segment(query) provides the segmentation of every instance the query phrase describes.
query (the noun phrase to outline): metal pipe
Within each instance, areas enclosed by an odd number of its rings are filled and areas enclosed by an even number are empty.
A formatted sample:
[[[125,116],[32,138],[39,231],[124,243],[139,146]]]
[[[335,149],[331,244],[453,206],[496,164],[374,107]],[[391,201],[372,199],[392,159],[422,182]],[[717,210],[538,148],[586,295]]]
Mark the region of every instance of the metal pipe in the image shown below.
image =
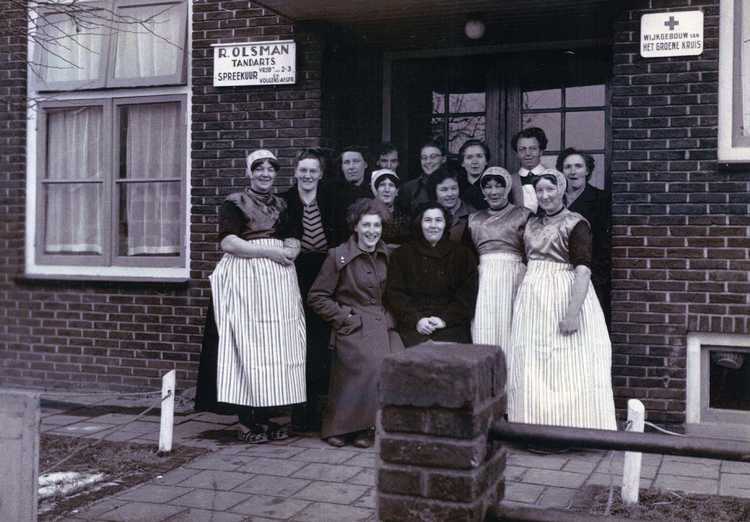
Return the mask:
[[[484,522],[498,522],[505,521],[528,522],[601,522],[605,520],[608,522],[626,522],[626,519],[612,516],[595,515],[591,515],[587,513],[575,512],[556,509],[511,505],[501,502],[487,512]],[[630,518],[627,522],[634,522]]]
[[[736,461],[750,462],[750,444],[740,442],[696,437],[680,437],[649,433],[640,433],[566,427],[532,424],[515,423],[499,420],[491,426],[489,435],[491,439],[513,442],[540,444],[560,444],[572,447],[639,452]]]

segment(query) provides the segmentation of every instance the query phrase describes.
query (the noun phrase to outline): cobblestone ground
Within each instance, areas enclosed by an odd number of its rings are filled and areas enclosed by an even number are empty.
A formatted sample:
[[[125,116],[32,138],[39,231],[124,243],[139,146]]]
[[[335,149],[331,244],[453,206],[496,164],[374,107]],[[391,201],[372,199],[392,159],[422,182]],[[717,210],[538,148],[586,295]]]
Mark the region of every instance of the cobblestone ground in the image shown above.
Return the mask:
[[[293,437],[285,441],[253,446],[237,442],[221,443],[205,434],[234,429],[233,418],[204,413],[192,414],[186,413],[175,417],[175,443],[210,448],[212,452],[149,482],[104,499],[64,519],[70,521],[134,521],[145,522],[178,521],[218,522],[288,520],[325,522],[375,520],[375,449],[333,448],[313,437]],[[513,448],[508,462],[506,500],[512,503],[544,507],[567,508],[578,489],[588,485],[620,485],[622,473],[623,454],[594,451],[541,456]],[[641,486],[697,493],[750,498],[750,464],[654,455],[643,455]],[[107,439],[155,443],[158,438],[158,423],[151,417],[125,425],[134,415],[113,414],[85,417],[61,413],[47,407],[43,413],[43,431],[53,433],[96,438],[97,433],[116,425],[124,426]]]

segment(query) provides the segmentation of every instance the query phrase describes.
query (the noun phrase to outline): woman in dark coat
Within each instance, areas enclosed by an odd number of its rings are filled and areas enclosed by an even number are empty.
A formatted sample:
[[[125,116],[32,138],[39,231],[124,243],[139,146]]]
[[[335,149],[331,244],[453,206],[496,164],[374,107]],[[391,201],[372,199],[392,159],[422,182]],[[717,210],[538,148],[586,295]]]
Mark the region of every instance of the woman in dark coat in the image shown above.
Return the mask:
[[[593,242],[593,247],[591,263],[591,280],[607,321],[610,319],[611,262],[611,243],[610,232],[611,200],[610,193],[592,186],[589,182],[595,166],[594,159],[588,154],[580,152],[573,148],[568,148],[559,155],[557,163],[557,170],[563,172],[567,179],[567,185],[566,196],[568,209],[581,215],[590,223]]]
[[[294,261],[304,308],[306,328],[306,376],[307,402],[294,408],[292,412],[292,429],[297,432],[317,431],[320,426],[320,416],[319,399],[327,393],[329,366],[328,340],[329,332],[328,326],[306,303],[307,295],[320,270],[329,248],[338,244],[337,237],[336,208],[331,192],[321,188],[320,183],[325,167],[323,156],[315,149],[306,149],[299,153],[295,161],[294,185],[281,196],[287,203],[287,223],[288,235],[300,241],[301,253]]]
[[[451,342],[471,342],[470,325],[475,309],[478,281],[476,257],[470,248],[462,243],[451,241],[448,236],[452,215],[438,202],[429,202],[419,206],[414,222],[413,239],[392,253],[387,282],[386,301],[389,309],[398,320],[398,330],[405,345],[409,347],[429,340]]]
[[[333,356],[327,409],[324,416],[321,437],[336,448],[345,445],[348,439],[353,439],[353,445],[364,448],[372,445],[371,436],[377,410],[377,388],[380,365],[385,355],[404,349],[396,330],[394,320],[382,304],[389,252],[381,239],[383,219],[388,213],[379,201],[361,198],[351,207],[348,220],[354,232],[348,241],[329,251],[318,276],[308,294],[308,303],[312,309],[331,325],[330,347],[333,351]]]

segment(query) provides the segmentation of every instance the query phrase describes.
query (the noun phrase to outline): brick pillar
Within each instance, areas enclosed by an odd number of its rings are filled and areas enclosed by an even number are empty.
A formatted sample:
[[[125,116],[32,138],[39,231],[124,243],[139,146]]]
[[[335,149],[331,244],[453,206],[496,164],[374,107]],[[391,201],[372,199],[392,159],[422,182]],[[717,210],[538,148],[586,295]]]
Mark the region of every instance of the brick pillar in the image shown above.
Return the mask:
[[[433,520],[482,521],[489,507],[502,499],[504,491],[503,473],[505,468],[507,452],[497,444],[489,443],[487,439],[488,426],[505,412],[505,387],[506,375],[504,357],[495,347],[452,344],[437,344],[427,343],[387,358],[383,364],[380,389],[381,409],[378,416],[377,505],[379,519],[383,521],[429,521]]]

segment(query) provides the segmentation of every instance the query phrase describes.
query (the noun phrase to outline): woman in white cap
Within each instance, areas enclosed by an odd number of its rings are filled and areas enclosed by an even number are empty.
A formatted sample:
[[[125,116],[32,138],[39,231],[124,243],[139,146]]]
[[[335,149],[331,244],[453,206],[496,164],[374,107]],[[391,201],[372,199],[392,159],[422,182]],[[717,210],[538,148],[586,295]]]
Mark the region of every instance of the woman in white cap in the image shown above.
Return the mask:
[[[384,205],[389,214],[383,224],[382,239],[389,247],[394,248],[399,246],[409,240],[410,236],[410,227],[409,218],[405,211],[400,207],[394,204],[397,196],[400,183],[400,179],[396,172],[390,169],[381,169],[372,172],[371,179],[371,187],[374,197]]]
[[[512,337],[507,356],[509,375],[507,388],[509,419],[515,422],[616,430],[616,425],[611,376],[611,346],[603,313],[590,280],[590,268],[592,243],[589,223],[580,215],[565,208],[566,177],[555,169],[545,169],[533,181],[539,207],[538,213],[530,218],[525,228],[524,244],[529,266],[515,301]]]
[[[524,229],[531,212],[523,206],[515,206],[508,201],[512,186],[512,175],[503,167],[490,167],[483,172],[477,181],[489,208],[471,214],[468,219],[468,227],[471,240],[479,255],[479,289],[472,329],[472,339],[473,343],[496,345],[506,351],[510,342],[514,299],[525,272],[523,239]]]
[[[227,196],[219,211],[219,239],[223,256],[210,277],[212,300],[208,323],[215,319],[214,325],[208,324],[205,332],[196,408],[210,410],[212,369],[211,352],[215,353],[215,402],[233,406],[240,419],[239,438],[245,442],[258,443],[287,438],[287,427],[271,421],[271,407],[301,403],[306,400],[305,381],[305,323],[294,262],[300,250],[299,240],[280,238],[286,207],[284,200],[274,195],[271,189],[280,164],[269,150],[256,150],[247,157],[248,189]]]

